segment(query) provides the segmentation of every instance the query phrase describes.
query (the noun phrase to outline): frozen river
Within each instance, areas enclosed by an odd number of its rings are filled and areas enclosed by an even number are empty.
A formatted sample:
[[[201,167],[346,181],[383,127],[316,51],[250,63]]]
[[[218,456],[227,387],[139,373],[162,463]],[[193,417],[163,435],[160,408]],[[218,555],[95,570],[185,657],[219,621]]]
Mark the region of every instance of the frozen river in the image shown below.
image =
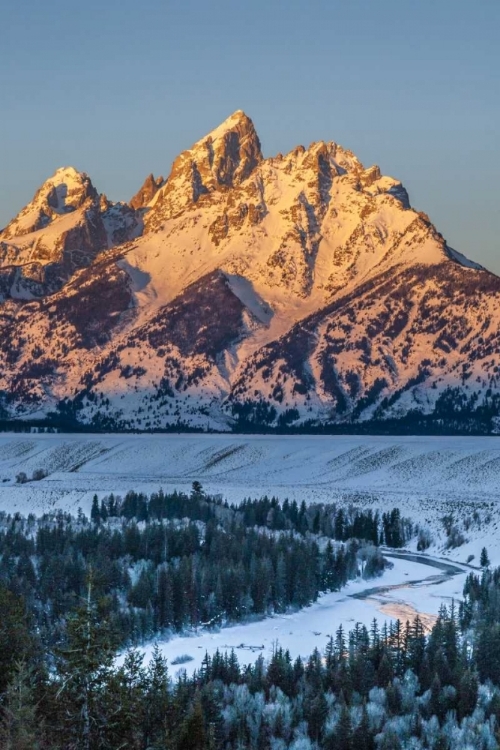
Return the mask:
[[[453,600],[461,599],[463,586],[468,570],[462,566],[445,564],[439,560],[426,559],[425,565],[418,558],[409,560],[396,556],[387,555],[395,566],[379,578],[368,581],[354,581],[339,592],[326,594],[311,606],[292,614],[278,615],[256,622],[221,629],[215,632],[204,631],[158,643],[160,650],[168,660],[174,675],[183,669],[190,673],[199,668],[206,652],[213,655],[217,649],[222,652],[234,649],[240,664],[253,663],[260,653],[268,660],[276,643],[290,651],[292,658],[309,656],[315,647],[323,651],[330,635],[334,635],[340,624],[347,633],[358,622],[369,627],[375,617],[380,625],[398,619],[411,622],[418,612],[427,630],[432,626],[442,604],[450,605]],[[146,663],[150,658],[154,643],[144,649]],[[180,665],[174,664],[180,657],[191,659]]]

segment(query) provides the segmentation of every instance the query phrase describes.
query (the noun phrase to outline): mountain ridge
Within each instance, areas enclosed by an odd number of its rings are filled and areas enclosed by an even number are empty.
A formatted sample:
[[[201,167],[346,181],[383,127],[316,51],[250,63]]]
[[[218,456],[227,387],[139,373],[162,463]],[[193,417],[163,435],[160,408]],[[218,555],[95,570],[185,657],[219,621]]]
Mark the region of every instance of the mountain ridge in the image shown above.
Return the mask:
[[[0,235],[0,346],[6,365],[0,377],[3,409],[9,416],[31,419],[57,413],[71,416],[75,423],[120,429],[166,429],[176,425],[222,429],[318,426],[404,419],[415,414],[434,419],[445,402],[453,421],[471,413],[488,413],[488,430],[495,431],[499,392],[500,279],[449,246],[425,213],[415,211],[400,180],[383,175],[377,165],[366,168],[352,152],[333,142],[319,142],[265,159],[254,123],[240,109],[174,160],[168,178],[149,176],[129,204],[112,202],[97,192],[87,175],[69,167],[56,171]]]

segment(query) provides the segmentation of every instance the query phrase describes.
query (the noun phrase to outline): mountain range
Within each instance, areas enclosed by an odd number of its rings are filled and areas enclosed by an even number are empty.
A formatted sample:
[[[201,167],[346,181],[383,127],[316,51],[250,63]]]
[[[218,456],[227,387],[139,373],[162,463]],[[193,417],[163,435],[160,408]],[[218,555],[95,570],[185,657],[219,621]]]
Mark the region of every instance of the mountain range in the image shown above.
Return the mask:
[[[281,429],[387,429],[495,432],[500,411],[500,278],[450,247],[426,214],[413,209],[402,182],[382,174],[378,166],[365,167],[352,152],[333,142],[319,142],[265,159],[253,121],[240,110],[175,159],[167,178],[150,175],[129,203],[114,203],[96,189],[89,176],[71,167],[61,168],[41,186],[30,203],[0,232],[0,400],[4,419],[44,420],[93,429]]]

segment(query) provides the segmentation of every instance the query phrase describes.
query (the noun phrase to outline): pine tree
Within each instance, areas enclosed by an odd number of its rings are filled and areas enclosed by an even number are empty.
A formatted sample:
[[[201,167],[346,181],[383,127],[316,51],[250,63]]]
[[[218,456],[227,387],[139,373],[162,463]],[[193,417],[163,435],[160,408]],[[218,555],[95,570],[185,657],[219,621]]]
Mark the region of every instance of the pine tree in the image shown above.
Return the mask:
[[[323,733],[323,728],[328,712],[328,707],[323,693],[320,689],[311,701],[306,701],[304,708],[304,713],[308,723],[309,732],[310,738],[319,743]]]
[[[34,693],[34,672],[25,662],[18,662],[15,667],[15,671],[5,693],[0,728],[0,745],[3,750],[37,750],[42,746],[43,738],[43,728],[37,715]]]
[[[441,720],[444,716],[444,709],[442,697],[441,686],[441,681],[436,673],[432,682],[431,687],[431,691],[429,705],[430,712]]]
[[[384,649],[377,673],[377,682],[380,687],[385,687],[391,682],[394,676],[394,672],[389,653]]]
[[[146,729],[146,710],[147,674],[142,665],[144,656],[137,651],[131,650],[126,653],[123,665],[110,675],[106,686],[107,696],[106,701],[104,693],[101,699],[102,703],[106,703],[106,712],[107,717],[103,731],[108,746],[119,748],[124,747],[134,750],[141,750]]]
[[[101,515],[100,512],[98,498],[97,494],[96,493],[93,497],[91,512],[91,520],[96,524],[100,522]]]
[[[335,556],[332,542],[329,540],[326,547],[323,561],[322,582],[322,591],[331,591],[338,587],[335,574]]]
[[[181,727],[177,744],[177,750],[207,750],[207,733],[205,727],[203,711],[200,695],[197,694],[193,705]]]
[[[194,499],[199,499],[199,498],[204,496],[204,493],[202,485],[199,481],[193,481],[192,485],[191,498]]]
[[[146,700],[145,733],[145,746],[153,748],[164,748],[167,740],[171,733],[170,728],[171,701],[170,696],[170,682],[166,660],[162,656],[156,643],[148,669],[148,676]]]
[[[27,657],[32,647],[32,640],[29,630],[29,625],[24,600],[0,584],[0,694],[4,692],[15,671],[17,660]]]
[[[480,566],[483,568],[487,568],[490,564],[490,562],[488,554],[486,547],[483,547],[481,551],[480,560]]]
[[[217,693],[217,689],[211,683],[202,689],[201,694],[201,699],[203,710],[203,714],[206,727],[207,737],[207,750],[215,750],[224,746],[224,721],[221,710],[220,703],[220,698]]]
[[[370,728],[369,718],[365,702],[363,705],[363,709],[360,723],[353,734],[352,741],[352,746],[353,750],[372,750],[373,745],[373,741]]]
[[[101,502],[100,511],[100,516],[102,520],[102,521],[106,521],[108,517],[108,510],[104,498]]]
[[[352,746],[352,727],[349,709],[344,700],[342,701],[339,718],[333,736],[330,736],[327,746],[333,750],[354,750]]]
[[[82,750],[93,750],[105,733],[107,723],[103,699],[111,676],[115,650],[108,622],[100,616],[92,599],[92,573],[88,582],[86,603],[68,618],[65,644],[59,651],[58,675],[60,684],[57,695],[64,718],[67,747]]]
[[[423,661],[425,653],[425,647],[426,643],[424,627],[422,622],[418,615],[417,615],[411,627],[407,647],[407,656],[408,666],[417,674],[419,674]]]
[[[160,631],[170,626],[172,622],[173,601],[172,600],[173,594],[171,577],[169,573],[167,564],[163,564],[157,571],[157,585],[156,604],[157,626]]]
[[[458,716],[459,720],[473,713],[476,704],[478,695],[478,681],[476,675],[469,670],[466,670],[461,678],[459,686]]]
[[[286,562],[283,553],[279,554],[276,566],[276,572],[274,585],[275,591],[274,598],[275,596],[275,604],[277,611],[281,612],[286,609],[287,599],[287,579]]]

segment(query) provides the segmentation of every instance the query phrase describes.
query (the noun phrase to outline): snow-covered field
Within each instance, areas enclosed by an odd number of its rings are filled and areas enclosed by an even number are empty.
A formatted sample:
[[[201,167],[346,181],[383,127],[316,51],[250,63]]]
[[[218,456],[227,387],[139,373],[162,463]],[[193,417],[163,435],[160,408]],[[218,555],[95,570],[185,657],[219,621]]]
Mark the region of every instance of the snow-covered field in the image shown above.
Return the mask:
[[[500,498],[500,442],[499,438],[319,436],[151,435],[23,435],[1,434],[0,439],[0,510],[41,513],[58,507],[75,513],[79,506],[88,513],[93,495],[123,494],[130,489],[152,492],[159,488],[189,490],[193,481],[200,480],[207,491],[220,494],[232,501],[265,494],[299,500],[358,504],[383,510],[398,506],[402,513],[428,529],[434,541],[427,552],[430,562],[445,559],[458,562],[462,571],[451,576],[420,562],[393,558],[394,568],[372,582],[355,581],[340,593],[331,593],[301,612],[208,633],[174,639],[161,646],[170,661],[185,653],[193,658],[184,667],[191,670],[199,666],[206,650],[213,652],[216,648],[235,647],[241,662],[254,660],[258,652],[267,655],[277,640],[293,654],[307,655],[315,646],[324,647],[327,637],[342,623],[348,630],[357,620],[368,625],[375,616],[381,621],[398,618],[405,620],[420,612],[429,626],[442,604],[460,597],[467,568],[464,564],[473,554],[472,566],[478,566],[480,548],[487,546],[492,563],[500,564],[500,530],[498,525]],[[452,514],[466,541],[454,549],[447,550],[441,517]],[[39,468],[48,472],[47,478],[18,485],[15,477],[22,471],[30,477]],[[383,586],[392,588],[358,597],[359,593]]]
[[[500,439],[496,437],[462,438],[458,437],[287,436],[183,435],[21,435],[1,434],[0,439],[0,510],[40,513],[51,508],[59,507],[74,511],[79,507],[88,512],[93,494],[124,493],[130,489],[153,491],[159,488],[189,490],[194,480],[200,480],[207,491],[221,494],[231,501],[268,494],[297,500],[353,503],[385,509],[399,506],[403,514],[429,527],[435,542],[431,551],[465,562],[470,553],[478,556],[480,547],[485,542],[494,561],[500,562],[500,529],[498,523],[498,509],[500,497]],[[443,530],[439,518],[448,513],[471,528],[463,531],[467,542],[451,551],[442,550]],[[43,481],[17,485],[14,477],[22,470],[29,476],[40,467],[49,473]],[[475,510],[478,515],[474,524],[469,522]]]

